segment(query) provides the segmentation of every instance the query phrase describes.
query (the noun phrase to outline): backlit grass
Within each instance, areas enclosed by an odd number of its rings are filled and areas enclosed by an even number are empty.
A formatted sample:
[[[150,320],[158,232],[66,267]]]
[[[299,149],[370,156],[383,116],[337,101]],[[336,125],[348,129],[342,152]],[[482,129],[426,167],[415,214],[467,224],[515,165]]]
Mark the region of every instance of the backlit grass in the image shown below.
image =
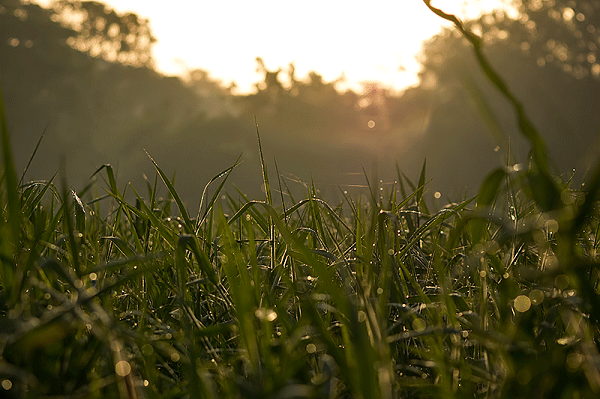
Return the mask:
[[[296,198],[277,175],[269,174],[261,152],[266,200],[258,201],[222,190],[237,164],[217,175],[204,189],[199,211],[186,209],[173,183],[155,161],[156,178],[145,187],[119,186],[109,165],[99,168],[89,186],[76,193],[57,177],[43,182],[20,183],[15,170],[4,115],[0,114],[3,162],[0,201],[0,396],[23,397],[220,398],[224,397],[329,398],[596,397],[600,392],[600,355],[598,349],[600,318],[598,196],[600,192],[600,165],[589,175],[585,185],[578,188],[551,173],[540,137],[512,97],[523,134],[530,140],[533,155],[528,163],[502,166],[488,174],[477,197],[438,206],[427,189],[426,164],[414,183],[399,171],[396,183],[385,189],[371,181],[366,197],[345,196],[341,203],[327,203],[309,183],[304,196]],[[503,83],[479,53],[489,78],[500,87]]]

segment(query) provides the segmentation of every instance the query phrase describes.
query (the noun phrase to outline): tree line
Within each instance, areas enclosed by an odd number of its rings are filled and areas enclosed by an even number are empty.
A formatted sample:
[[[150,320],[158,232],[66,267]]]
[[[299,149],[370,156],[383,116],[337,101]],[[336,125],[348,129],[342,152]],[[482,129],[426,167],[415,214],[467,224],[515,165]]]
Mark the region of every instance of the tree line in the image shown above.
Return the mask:
[[[327,82],[315,71],[298,78],[293,64],[277,70],[268,70],[259,57],[256,64],[263,77],[252,94],[236,95],[206,71],[192,69],[184,78],[164,77],[152,69],[151,49],[155,40],[146,21],[130,13],[121,15],[96,1],[56,1],[50,10],[19,0],[0,0],[0,71],[0,80],[18,165],[23,169],[41,134],[46,132],[27,178],[48,179],[61,164],[72,184],[84,184],[95,169],[105,163],[114,164],[123,182],[154,174],[144,150],[148,151],[166,171],[174,174],[184,196],[193,203],[199,195],[198,190],[214,175],[232,164],[241,153],[244,163],[232,174],[232,181],[245,192],[259,191],[260,179],[254,123],[257,119],[269,163],[275,158],[278,170],[291,181],[315,179],[327,193],[364,184],[362,172],[377,169],[380,180],[393,181],[397,165],[410,176],[417,173],[426,157],[432,181],[429,189],[459,196],[478,186],[486,171],[511,157],[523,163],[527,157],[509,108],[480,73],[468,44],[451,29],[444,30],[423,45],[421,84],[397,94],[378,82],[365,83],[362,92],[337,90],[338,81]],[[512,4],[520,13],[516,19],[499,10],[465,23],[484,40],[486,54],[522,102],[548,143],[556,168],[565,173],[585,167],[598,154],[599,100],[598,23],[600,4],[597,0],[544,2],[524,0]]]

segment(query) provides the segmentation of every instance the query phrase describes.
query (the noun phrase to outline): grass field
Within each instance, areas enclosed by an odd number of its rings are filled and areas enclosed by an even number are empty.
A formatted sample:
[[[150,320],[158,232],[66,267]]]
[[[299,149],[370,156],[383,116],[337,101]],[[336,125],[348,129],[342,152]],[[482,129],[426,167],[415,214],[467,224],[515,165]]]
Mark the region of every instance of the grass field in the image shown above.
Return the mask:
[[[0,193],[0,396],[19,398],[211,398],[234,397],[289,398],[543,398],[587,398],[600,396],[600,324],[599,221],[600,163],[581,187],[572,187],[569,180],[551,173],[542,139],[498,75],[480,53],[483,71],[513,105],[521,131],[531,145],[531,157],[525,164],[508,164],[490,172],[476,197],[438,207],[427,189],[426,164],[415,182],[400,172],[391,190],[370,181],[366,197],[347,196],[335,205],[318,197],[316,188],[308,183],[305,194],[297,199],[262,162],[266,199],[257,201],[222,190],[235,164],[206,184],[199,211],[186,209],[170,179],[155,162],[156,178],[145,187],[119,186],[108,164],[99,169],[88,187],[75,193],[58,177],[42,182],[23,182],[15,170],[0,97],[0,121],[3,162]],[[462,29],[477,51],[479,43]],[[167,191],[166,199],[158,197],[159,188]]]

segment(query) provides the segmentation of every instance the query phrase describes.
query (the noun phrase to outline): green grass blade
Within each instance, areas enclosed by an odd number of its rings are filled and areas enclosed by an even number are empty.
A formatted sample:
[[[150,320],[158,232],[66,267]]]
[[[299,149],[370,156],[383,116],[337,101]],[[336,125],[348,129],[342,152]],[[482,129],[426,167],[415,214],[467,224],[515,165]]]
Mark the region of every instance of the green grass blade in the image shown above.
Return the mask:
[[[491,205],[493,201],[494,202],[498,195],[502,184],[506,177],[506,173],[503,168],[496,169],[487,176],[481,186],[477,198],[477,205],[476,205],[478,209],[485,209]]]
[[[105,164],[100,167],[92,174],[92,178],[97,174],[103,170],[106,170],[109,186],[112,192],[119,195],[119,191],[116,182],[113,169],[111,165],[109,164]]]
[[[8,209],[9,231],[8,241],[13,247],[9,250],[14,254],[18,253],[19,248],[21,225],[20,216],[21,212],[18,185],[9,133],[7,128],[5,110],[1,88],[0,89],[0,141],[2,149],[2,164]],[[6,269],[3,277],[8,278],[11,274]],[[10,285],[10,281],[5,280],[5,284]],[[11,266],[5,265],[4,269]]]
[[[56,172],[49,181],[45,183],[43,189],[39,192],[36,195],[31,201],[26,201],[26,206],[23,212],[24,218],[29,218],[32,214],[35,208],[37,208],[40,203],[47,192],[51,187],[53,187],[52,183],[58,173]]]
[[[170,194],[176,202],[179,211],[184,220],[185,229],[188,234],[192,234],[194,231],[194,227],[187,211],[176,190],[171,182],[151,156],[146,152],[147,156],[148,156],[155,167],[161,178],[167,187]]]
[[[259,153],[261,163],[261,167],[266,198],[267,203],[272,206],[272,201],[271,192],[268,175],[267,168],[264,159],[261,142],[258,123],[255,116],[255,121]]]
[[[418,186],[419,187],[416,192],[416,202],[418,207],[418,211],[423,210],[421,211],[427,214],[430,213],[427,206],[423,196],[424,188],[426,184],[426,160],[424,160],[421,172],[419,179]],[[417,226],[418,224],[418,218],[417,220]]]
[[[222,189],[234,168],[240,164],[241,154],[233,165],[221,172],[215,176],[208,182],[204,188],[201,199],[198,213],[197,222],[195,230],[197,233],[206,220],[206,218],[209,213],[213,208],[215,202],[221,192]],[[215,181],[223,176],[223,178],[217,189],[213,195],[210,201],[207,205],[200,219],[200,215],[202,210],[205,197],[208,187]]]
[[[19,181],[19,186],[21,186],[22,185],[27,172],[38,150],[43,138],[47,132],[48,126],[47,124],[37,142],[33,152],[32,153],[23,172]]]

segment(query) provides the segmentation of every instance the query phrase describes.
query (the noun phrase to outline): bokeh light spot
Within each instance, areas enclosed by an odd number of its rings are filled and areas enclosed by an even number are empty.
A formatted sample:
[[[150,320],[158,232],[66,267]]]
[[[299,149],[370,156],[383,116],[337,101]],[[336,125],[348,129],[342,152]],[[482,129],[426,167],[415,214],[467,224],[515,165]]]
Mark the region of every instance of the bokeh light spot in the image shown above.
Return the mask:
[[[255,311],[255,316],[260,320],[265,320],[270,322],[274,321],[277,317],[277,313],[270,309],[260,308]]]
[[[516,311],[521,312],[525,312],[529,310],[531,306],[531,301],[529,297],[525,295],[520,295],[515,298],[514,303],[514,307]]]
[[[522,385],[526,385],[530,382],[531,378],[531,372],[527,369],[521,369],[515,376],[518,383]]]
[[[538,289],[533,289],[529,294],[529,300],[530,298],[532,304],[534,305],[538,305],[542,303],[544,299],[544,292]]]
[[[124,377],[128,375],[131,371],[131,365],[126,361],[120,361],[116,363],[115,367],[115,371],[119,376]]]
[[[572,352],[567,355],[565,362],[565,364],[567,368],[570,372],[576,372],[580,368],[583,358],[583,357],[580,353],[574,352]]]
[[[360,312],[359,310],[357,317],[359,322],[363,322],[366,321],[367,317],[366,313],[365,312],[361,310]]]
[[[426,327],[426,321],[420,318],[417,318],[412,321],[412,326],[414,330],[418,332],[422,332]]]
[[[143,355],[145,356],[149,356],[153,354],[154,353],[154,349],[151,344],[146,344],[142,346],[141,350]]]
[[[555,286],[560,290],[565,290],[569,285],[570,280],[568,276],[565,274],[561,274],[555,277]]]

